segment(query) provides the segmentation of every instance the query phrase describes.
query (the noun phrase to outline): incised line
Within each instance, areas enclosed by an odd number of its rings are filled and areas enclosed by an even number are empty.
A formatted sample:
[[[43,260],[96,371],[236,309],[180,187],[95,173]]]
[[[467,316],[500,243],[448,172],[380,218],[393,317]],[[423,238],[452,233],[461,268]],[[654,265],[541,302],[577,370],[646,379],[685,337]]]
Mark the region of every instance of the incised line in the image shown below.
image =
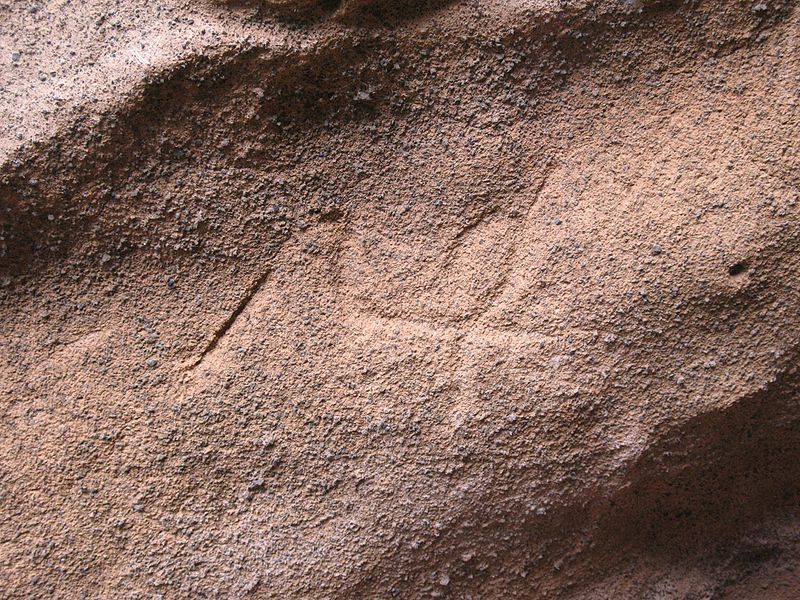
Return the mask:
[[[221,340],[233,326],[239,317],[262,288],[271,272],[269,268],[253,282],[247,289],[244,295],[235,308],[225,321],[219,326],[199,356],[189,367],[190,370],[200,365],[207,356],[213,352]]]

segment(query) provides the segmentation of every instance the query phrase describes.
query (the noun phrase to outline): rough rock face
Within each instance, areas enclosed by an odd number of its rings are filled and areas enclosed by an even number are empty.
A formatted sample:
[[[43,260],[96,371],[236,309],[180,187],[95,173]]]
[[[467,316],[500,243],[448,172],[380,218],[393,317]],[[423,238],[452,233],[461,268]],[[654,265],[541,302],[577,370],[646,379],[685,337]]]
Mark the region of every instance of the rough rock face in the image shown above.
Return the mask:
[[[424,2],[354,0],[5,2],[0,13],[0,590],[2,598],[185,598],[762,599],[800,598],[800,294],[800,12],[792,1],[611,1],[480,0]]]

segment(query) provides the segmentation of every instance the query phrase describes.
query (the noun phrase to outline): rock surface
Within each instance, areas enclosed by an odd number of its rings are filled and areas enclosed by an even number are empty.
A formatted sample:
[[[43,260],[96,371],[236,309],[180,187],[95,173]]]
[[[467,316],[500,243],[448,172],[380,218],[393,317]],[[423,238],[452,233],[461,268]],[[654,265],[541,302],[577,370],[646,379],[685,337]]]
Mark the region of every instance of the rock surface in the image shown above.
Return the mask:
[[[788,599],[800,596],[800,219],[800,15],[795,2],[467,0],[463,1],[305,0],[6,2],[0,12],[0,592],[2,598],[304,598]]]

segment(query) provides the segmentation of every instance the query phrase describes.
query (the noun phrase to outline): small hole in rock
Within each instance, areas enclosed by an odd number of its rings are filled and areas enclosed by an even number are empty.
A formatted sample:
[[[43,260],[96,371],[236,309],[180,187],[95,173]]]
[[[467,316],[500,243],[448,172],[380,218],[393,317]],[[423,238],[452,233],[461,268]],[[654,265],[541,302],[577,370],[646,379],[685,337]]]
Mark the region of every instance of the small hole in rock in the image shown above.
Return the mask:
[[[742,274],[747,271],[748,267],[747,262],[741,261],[729,267],[728,271],[730,276],[737,276]]]

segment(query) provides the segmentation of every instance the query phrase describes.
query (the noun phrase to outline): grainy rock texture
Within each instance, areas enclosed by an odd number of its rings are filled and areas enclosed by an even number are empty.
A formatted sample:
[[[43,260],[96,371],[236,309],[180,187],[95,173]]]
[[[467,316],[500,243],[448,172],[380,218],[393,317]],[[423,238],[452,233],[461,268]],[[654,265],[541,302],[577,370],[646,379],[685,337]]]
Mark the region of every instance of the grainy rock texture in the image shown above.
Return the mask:
[[[791,599],[800,597],[800,218],[800,12],[792,1],[498,0],[431,1],[375,0],[86,0],[0,1],[0,594],[3,598],[548,599]]]

